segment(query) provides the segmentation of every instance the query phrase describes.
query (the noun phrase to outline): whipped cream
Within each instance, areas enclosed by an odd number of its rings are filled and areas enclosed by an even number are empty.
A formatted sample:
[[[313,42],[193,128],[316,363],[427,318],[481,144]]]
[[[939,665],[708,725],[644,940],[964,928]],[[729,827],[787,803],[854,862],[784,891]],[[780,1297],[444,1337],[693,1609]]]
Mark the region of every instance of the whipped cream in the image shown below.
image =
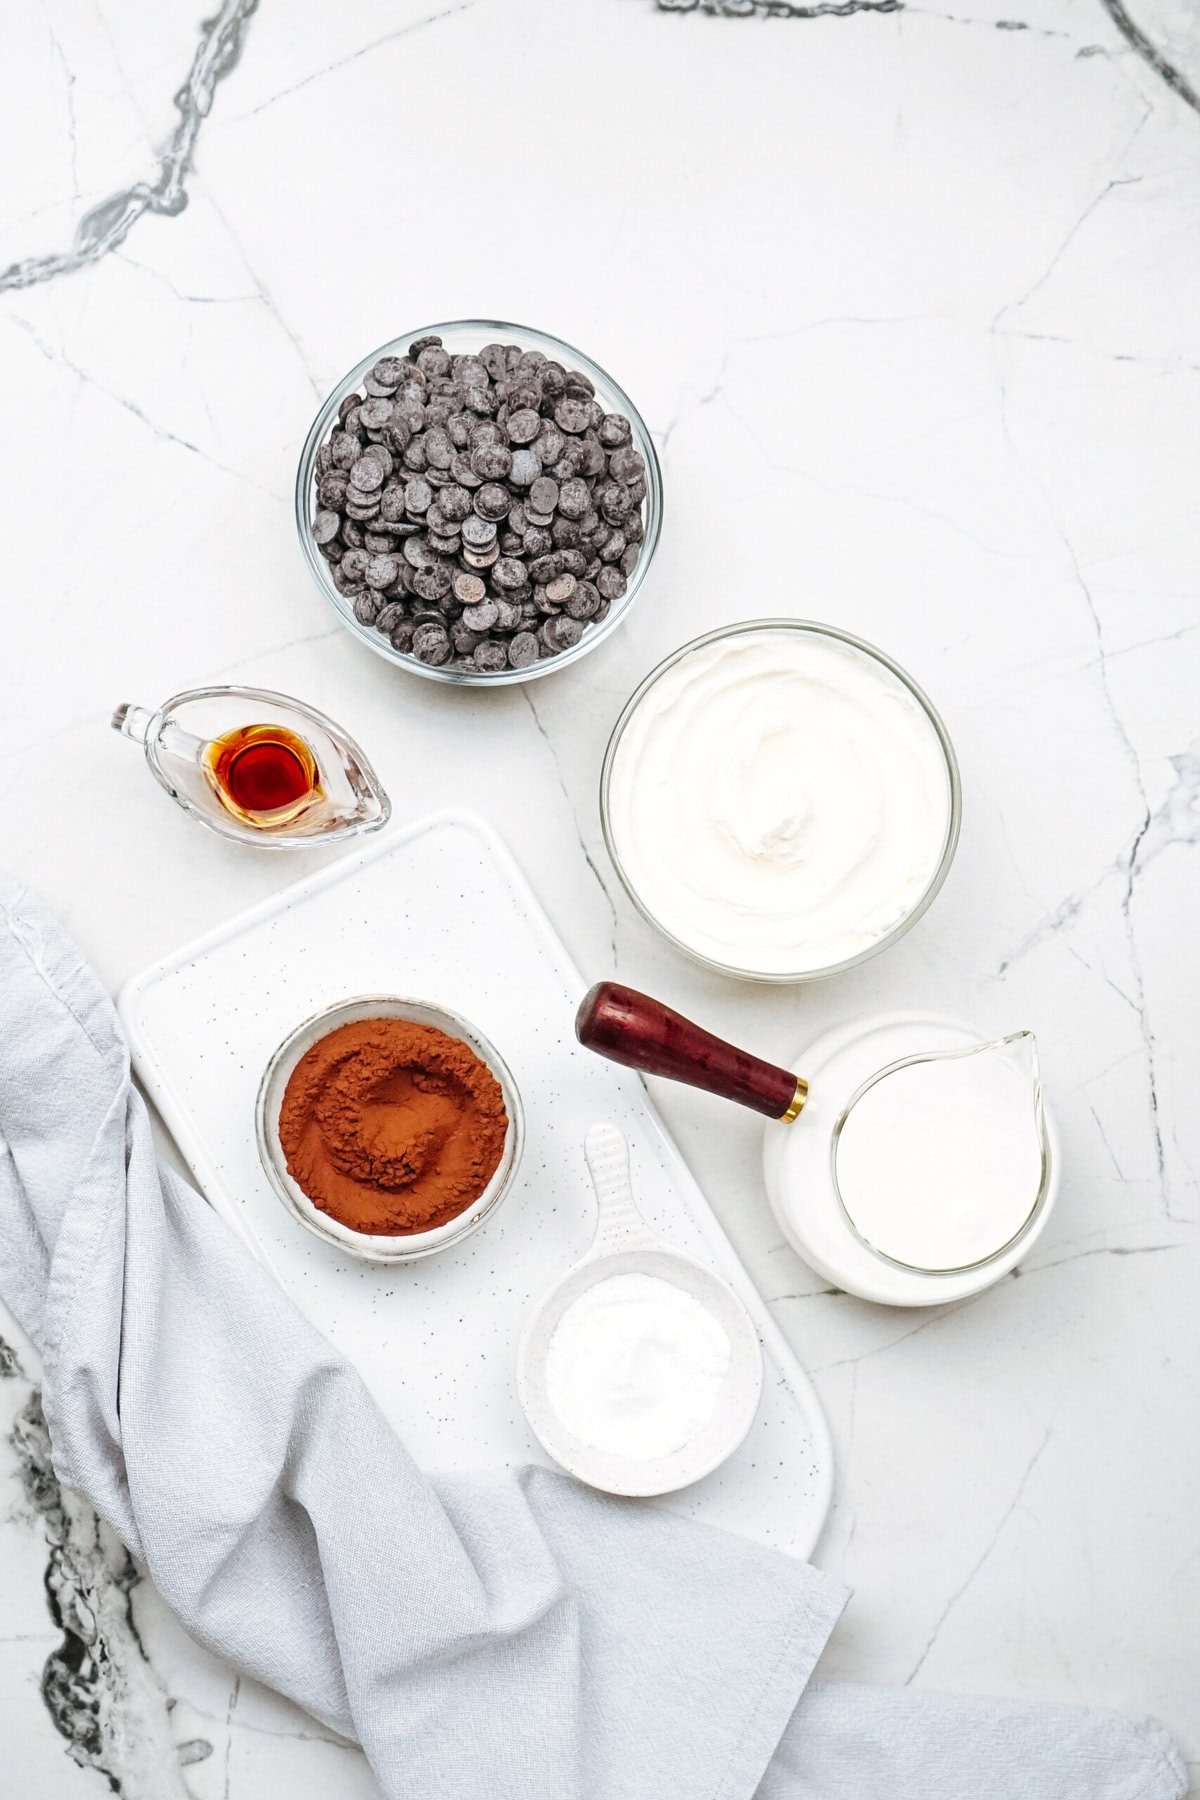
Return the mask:
[[[664,670],[631,713],[615,751],[608,786],[609,825],[619,864],[643,907],[671,936],[702,957],[757,976],[795,976],[820,972],[870,949],[905,919],[922,899],[941,862],[950,826],[951,792],[946,753],[928,713],[906,685],[872,654],[818,631],[766,626],[702,645]]]

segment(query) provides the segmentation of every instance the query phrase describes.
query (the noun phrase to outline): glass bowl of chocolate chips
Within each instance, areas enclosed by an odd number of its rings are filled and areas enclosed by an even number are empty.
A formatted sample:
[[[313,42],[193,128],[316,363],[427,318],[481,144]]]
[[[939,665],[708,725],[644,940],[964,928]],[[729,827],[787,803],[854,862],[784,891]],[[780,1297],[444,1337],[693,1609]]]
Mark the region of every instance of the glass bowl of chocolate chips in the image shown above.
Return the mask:
[[[435,325],[384,345],[358,364],[336,387],[313,422],[299,463],[295,501],[300,546],[317,585],[346,625],[377,653],[424,676],[457,683],[506,684],[537,678],[582,657],[616,629],[644,584],[657,547],[662,515],[662,475],[648,429],[622,389],[591,359],[545,332],[499,321],[469,320]]]

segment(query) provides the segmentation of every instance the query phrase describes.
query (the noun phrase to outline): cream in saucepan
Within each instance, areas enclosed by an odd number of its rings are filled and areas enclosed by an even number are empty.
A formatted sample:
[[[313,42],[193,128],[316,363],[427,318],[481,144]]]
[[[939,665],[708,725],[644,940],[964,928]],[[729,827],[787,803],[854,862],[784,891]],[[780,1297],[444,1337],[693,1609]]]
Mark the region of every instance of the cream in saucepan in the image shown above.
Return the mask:
[[[704,643],[666,668],[633,709],[615,750],[608,786],[609,829],[625,877],[646,911],[674,938],[700,956],[746,973],[774,977],[807,975],[841,964],[879,943],[919,905],[940,867],[951,828],[951,786],[946,751],[928,711],[904,681],[868,651],[817,630],[767,626]]]

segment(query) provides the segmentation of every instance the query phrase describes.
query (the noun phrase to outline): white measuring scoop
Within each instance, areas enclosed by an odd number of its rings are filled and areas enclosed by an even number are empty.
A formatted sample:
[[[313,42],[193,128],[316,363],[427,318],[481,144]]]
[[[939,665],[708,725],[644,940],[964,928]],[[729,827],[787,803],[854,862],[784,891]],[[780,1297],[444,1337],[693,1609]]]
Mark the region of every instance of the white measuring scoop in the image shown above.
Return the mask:
[[[605,1123],[592,1126],[585,1136],[585,1155],[598,1205],[597,1229],[590,1250],[540,1301],[528,1319],[518,1348],[517,1389],[532,1431],[550,1456],[572,1475],[601,1490],[620,1495],[649,1496],[676,1491],[712,1472],[742,1444],[756,1416],[762,1392],[762,1354],[757,1333],[746,1307],[725,1281],[703,1263],[667,1245],[649,1230],[632,1197],[627,1140],[615,1126]],[[546,1376],[550,1343],[564,1314],[591,1286],[612,1277],[633,1274],[655,1277],[692,1296],[720,1325],[729,1341],[730,1360],[711,1415],[697,1433],[672,1452],[652,1459],[630,1458],[588,1444],[566,1428],[551,1403]]]

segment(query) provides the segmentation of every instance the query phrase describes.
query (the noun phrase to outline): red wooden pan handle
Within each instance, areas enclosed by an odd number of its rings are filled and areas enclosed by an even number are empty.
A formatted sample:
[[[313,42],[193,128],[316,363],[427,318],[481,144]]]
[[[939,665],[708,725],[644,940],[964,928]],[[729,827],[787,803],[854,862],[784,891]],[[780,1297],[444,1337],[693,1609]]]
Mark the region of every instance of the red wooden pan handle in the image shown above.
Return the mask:
[[[595,985],[584,998],[576,1017],[576,1034],[581,1044],[608,1059],[645,1072],[683,1082],[745,1106],[774,1119],[790,1122],[799,1113],[807,1093],[807,1084],[791,1072],[761,1060],[716,1037],[649,996],[611,981]]]

